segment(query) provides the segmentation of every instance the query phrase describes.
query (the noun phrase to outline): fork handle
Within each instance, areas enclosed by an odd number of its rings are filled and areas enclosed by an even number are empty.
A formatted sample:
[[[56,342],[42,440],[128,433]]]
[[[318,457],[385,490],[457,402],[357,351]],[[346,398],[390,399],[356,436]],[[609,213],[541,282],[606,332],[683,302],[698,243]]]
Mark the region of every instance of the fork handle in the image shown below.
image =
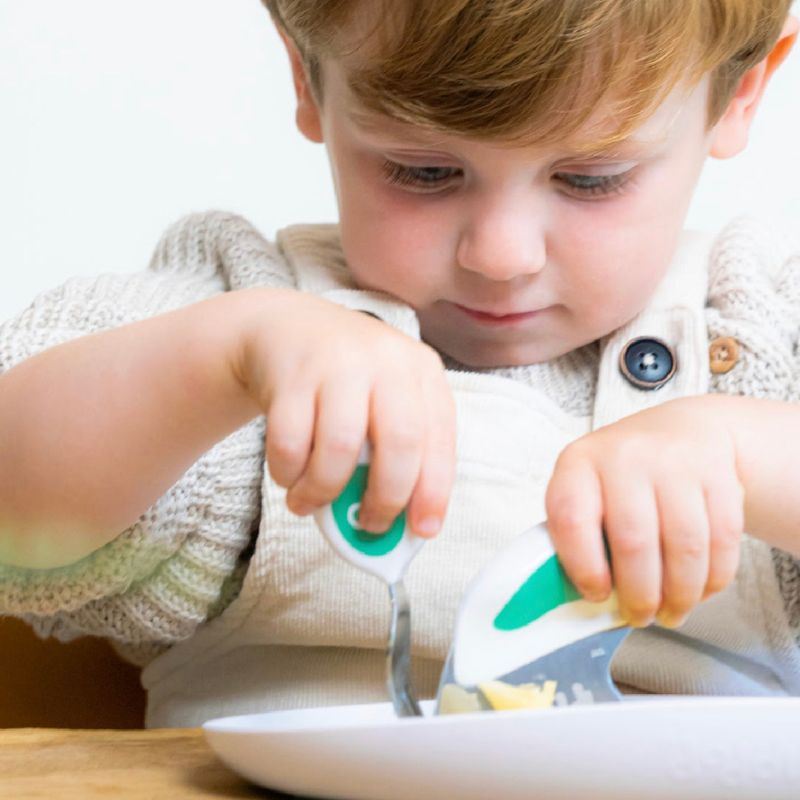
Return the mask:
[[[407,524],[405,510],[398,516],[386,532],[377,534],[366,531],[358,525],[358,513],[367,484],[371,451],[369,444],[365,442],[359,454],[357,466],[341,494],[330,504],[316,511],[314,516],[318,526],[331,546],[345,560],[391,585],[401,580],[407,568],[425,541],[411,532]]]

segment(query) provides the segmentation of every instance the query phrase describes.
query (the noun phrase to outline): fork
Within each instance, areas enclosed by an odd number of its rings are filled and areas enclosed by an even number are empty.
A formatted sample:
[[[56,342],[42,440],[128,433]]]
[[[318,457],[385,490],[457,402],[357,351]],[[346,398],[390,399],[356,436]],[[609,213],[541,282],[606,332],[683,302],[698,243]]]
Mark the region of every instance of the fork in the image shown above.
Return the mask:
[[[317,510],[314,515],[318,526],[333,549],[348,562],[383,581],[388,587],[392,613],[387,650],[387,666],[386,683],[397,717],[423,716],[410,680],[410,655],[411,637],[410,604],[403,580],[407,568],[425,541],[408,530],[405,511],[401,513],[386,532],[377,534],[365,531],[358,523],[358,514],[367,482],[371,450],[366,442],[360,452],[356,468],[342,492],[332,503]]]

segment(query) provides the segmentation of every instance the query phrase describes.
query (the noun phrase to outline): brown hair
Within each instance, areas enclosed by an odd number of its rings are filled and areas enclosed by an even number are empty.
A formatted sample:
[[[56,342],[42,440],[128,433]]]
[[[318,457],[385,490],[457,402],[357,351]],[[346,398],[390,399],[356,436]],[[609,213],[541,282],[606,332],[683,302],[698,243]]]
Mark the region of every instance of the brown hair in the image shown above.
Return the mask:
[[[364,108],[414,125],[478,139],[560,141],[582,128],[602,100],[612,101],[614,130],[592,145],[603,146],[621,140],[646,119],[681,80],[693,84],[711,73],[708,124],[713,125],[722,114],[743,74],[771,52],[793,0],[262,0],[275,20],[295,42],[304,59],[313,91],[321,102],[320,58],[345,58],[350,89]],[[360,34],[353,45],[354,29]]]

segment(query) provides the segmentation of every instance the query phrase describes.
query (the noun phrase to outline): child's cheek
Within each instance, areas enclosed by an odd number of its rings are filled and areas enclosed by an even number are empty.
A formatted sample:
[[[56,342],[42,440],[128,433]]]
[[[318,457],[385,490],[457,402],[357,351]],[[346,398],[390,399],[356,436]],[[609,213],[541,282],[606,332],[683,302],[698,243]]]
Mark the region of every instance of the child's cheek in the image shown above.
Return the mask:
[[[445,216],[426,210],[425,203],[396,196],[400,193],[384,191],[363,204],[362,212],[349,216],[347,225],[342,217],[342,243],[352,272],[360,286],[388,292],[416,306],[425,304],[446,278],[448,266],[452,264],[454,248],[448,237],[449,227]]]

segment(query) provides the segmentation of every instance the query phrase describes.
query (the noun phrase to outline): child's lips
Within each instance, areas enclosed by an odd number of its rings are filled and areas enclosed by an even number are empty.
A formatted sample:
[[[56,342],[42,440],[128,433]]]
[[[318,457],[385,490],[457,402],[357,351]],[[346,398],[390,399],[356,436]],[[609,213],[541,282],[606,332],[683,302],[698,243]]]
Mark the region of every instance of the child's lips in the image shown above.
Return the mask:
[[[542,313],[546,309],[539,309],[531,311],[505,313],[501,312],[491,312],[474,309],[454,303],[454,306],[471,318],[485,324],[494,325],[504,325],[522,322],[532,318]]]

